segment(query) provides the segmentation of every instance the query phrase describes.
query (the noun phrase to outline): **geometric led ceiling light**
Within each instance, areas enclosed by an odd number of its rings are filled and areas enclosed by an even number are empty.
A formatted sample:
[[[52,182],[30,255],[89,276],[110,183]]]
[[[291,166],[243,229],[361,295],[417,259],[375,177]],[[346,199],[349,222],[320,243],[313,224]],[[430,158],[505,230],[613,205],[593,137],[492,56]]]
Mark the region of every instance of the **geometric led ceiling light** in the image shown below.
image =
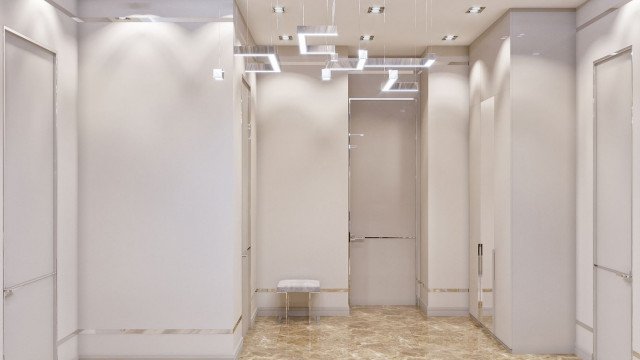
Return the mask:
[[[426,68],[430,67],[435,63],[437,58],[435,54],[428,54],[428,56],[424,58],[371,58],[367,60],[365,67],[368,68]]]
[[[417,82],[398,82],[399,78],[399,74],[398,70],[389,70],[389,77],[386,83],[383,84],[382,89],[383,92],[417,92],[419,89]]]
[[[358,51],[358,58],[356,59],[351,58],[333,59],[327,62],[326,67],[323,71],[360,71],[364,70],[364,65],[366,64],[368,57],[368,51],[363,49]]]
[[[307,37],[334,37],[338,36],[337,27],[332,25],[319,25],[317,26],[297,26],[297,33],[298,37],[300,54],[305,55],[331,55],[336,53],[335,45],[307,45]]]
[[[248,58],[264,58],[268,60],[269,64],[261,63],[246,63],[245,70],[247,72],[264,73],[268,72],[272,73],[281,72],[278,55],[277,55],[275,46],[255,45],[257,46],[234,46],[234,55],[236,56]]]

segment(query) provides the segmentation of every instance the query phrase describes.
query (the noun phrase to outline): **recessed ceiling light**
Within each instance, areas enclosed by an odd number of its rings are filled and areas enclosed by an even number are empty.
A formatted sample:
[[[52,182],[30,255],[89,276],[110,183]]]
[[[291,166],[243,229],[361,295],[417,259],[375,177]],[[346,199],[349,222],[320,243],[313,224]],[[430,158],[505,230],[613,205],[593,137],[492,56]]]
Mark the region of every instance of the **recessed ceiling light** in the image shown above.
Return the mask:
[[[279,40],[288,41],[289,41],[293,40],[293,36],[291,35],[280,35],[278,36]]]
[[[274,6],[273,8],[273,12],[277,14],[281,14],[285,13],[285,8],[282,6]]]
[[[374,35],[361,35],[360,38],[361,41],[370,41],[374,40]]]
[[[385,7],[383,6],[370,6],[367,11],[368,13],[373,14],[380,14],[384,13]]]
[[[458,35],[448,34],[449,35],[445,35],[442,39],[444,41],[453,41],[457,39],[458,37]]]
[[[473,14],[477,14],[482,13],[485,9],[487,7],[479,6],[471,6],[466,12],[466,13]]]

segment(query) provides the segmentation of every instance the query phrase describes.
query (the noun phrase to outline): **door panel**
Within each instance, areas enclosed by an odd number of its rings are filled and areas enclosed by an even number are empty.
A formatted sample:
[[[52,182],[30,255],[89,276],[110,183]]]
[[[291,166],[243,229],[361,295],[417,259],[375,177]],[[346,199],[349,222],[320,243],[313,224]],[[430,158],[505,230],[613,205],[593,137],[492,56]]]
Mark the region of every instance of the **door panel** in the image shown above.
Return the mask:
[[[351,243],[350,252],[351,287],[351,305],[414,305],[416,297],[415,279],[416,221],[416,101],[353,101],[351,105],[350,126],[350,217],[350,233],[352,237],[365,237]]]
[[[632,71],[631,52],[627,51],[597,63],[594,68],[595,74],[595,195],[594,289],[595,293],[595,352],[597,360],[630,360],[632,356],[632,297],[631,282],[624,277],[631,274],[632,226],[632,90]]]
[[[54,268],[53,245],[53,216],[54,196],[53,192],[54,148],[54,55],[7,32],[5,54],[6,104],[4,174],[4,204],[5,208],[4,223],[5,240],[4,247],[5,287],[12,286],[46,274],[52,273]]]
[[[242,272],[243,276],[242,293],[243,336],[246,335],[251,325],[252,292],[251,279],[251,129],[250,106],[251,96],[250,89],[243,81],[241,97],[242,123],[242,227]]]
[[[5,107],[3,176],[4,188],[4,350],[5,360],[55,359],[55,349],[55,188],[55,56],[56,55],[5,29]]]

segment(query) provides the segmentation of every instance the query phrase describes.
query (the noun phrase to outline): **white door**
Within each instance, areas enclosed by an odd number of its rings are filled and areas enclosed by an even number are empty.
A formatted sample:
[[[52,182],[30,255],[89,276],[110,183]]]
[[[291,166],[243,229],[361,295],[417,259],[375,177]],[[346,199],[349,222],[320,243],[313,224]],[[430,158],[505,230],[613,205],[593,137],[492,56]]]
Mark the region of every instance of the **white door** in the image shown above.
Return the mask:
[[[631,281],[632,259],[632,133],[632,72],[631,51],[629,50],[595,63],[595,217],[594,270],[595,312],[595,352],[597,360],[632,360],[632,286]]]
[[[415,100],[375,101],[352,101],[350,105],[350,257],[350,301],[352,305],[416,305],[416,268],[415,264],[416,244],[416,195],[417,105]]]
[[[250,88],[243,80],[241,98],[242,120],[242,209],[243,213],[242,218],[242,261],[243,283],[242,289],[243,297],[243,308],[242,312],[243,324],[243,337],[247,333],[251,325],[252,294],[251,277],[251,173],[251,122],[250,107],[251,95]]]
[[[56,55],[5,29],[5,108],[3,172],[4,192],[4,352],[5,360],[55,359],[55,278],[55,131],[55,56]]]

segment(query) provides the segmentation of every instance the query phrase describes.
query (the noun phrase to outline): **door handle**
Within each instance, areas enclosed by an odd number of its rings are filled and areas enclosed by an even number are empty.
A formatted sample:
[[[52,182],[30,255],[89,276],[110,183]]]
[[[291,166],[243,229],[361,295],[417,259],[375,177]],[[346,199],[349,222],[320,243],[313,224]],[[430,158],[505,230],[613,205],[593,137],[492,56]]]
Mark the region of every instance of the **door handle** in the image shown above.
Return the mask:
[[[478,244],[478,275],[481,276],[482,276],[483,272],[483,244]]]
[[[632,274],[630,273],[626,273],[622,272],[603,266],[594,263],[594,267],[598,269],[604,270],[610,272],[623,279],[627,281],[631,281],[632,279]]]
[[[363,242],[365,240],[365,236],[357,235],[355,235],[350,237],[350,242]]]

